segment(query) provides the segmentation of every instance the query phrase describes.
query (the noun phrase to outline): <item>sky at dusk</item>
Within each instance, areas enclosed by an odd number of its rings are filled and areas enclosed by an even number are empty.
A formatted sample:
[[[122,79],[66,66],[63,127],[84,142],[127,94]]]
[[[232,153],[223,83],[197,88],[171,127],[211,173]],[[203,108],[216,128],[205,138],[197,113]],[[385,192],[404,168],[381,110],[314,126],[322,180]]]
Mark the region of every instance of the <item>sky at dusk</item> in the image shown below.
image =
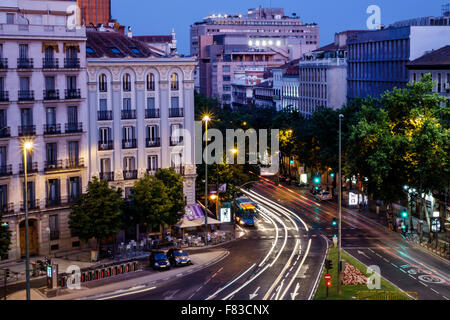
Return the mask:
[[[325,45],[333,41],[335,32],[343,31],[351,29],[366,29],[366,21],[369,16],[366,12],[367,7],[371,5],[378,5],[381,9],[381,22],[386,26],[393,22],[410,18],[441,15],[441,6],[450,0],[315,0],[310,1],[292,0],[228,0],[224,1],[206,0],[112,0],[112,17],[125,26],[132,26],[134,35],[168,35],[174,27],[178,42],[178,50],[180,54],[189,54],[189,29],[191,24],[210,14],[246,14],[248,9],[260,6],[265,7],[280,7],[285,9],[285,15],[291,15],[295,13],[306,23],[316,22],[320,28],[320,46]]]

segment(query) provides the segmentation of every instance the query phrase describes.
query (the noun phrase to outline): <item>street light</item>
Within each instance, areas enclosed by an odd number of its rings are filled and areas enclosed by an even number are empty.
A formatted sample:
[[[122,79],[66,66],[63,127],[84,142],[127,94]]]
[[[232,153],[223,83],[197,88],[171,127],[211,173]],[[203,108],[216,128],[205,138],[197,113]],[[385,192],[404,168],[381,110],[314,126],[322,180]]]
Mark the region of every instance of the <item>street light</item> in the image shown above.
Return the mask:
[[[205,123],[205,134],[206,138],[205,149],[206,156],[205,163],[205,211],[205,244],[207,247],[208,243],[208,226],[207,222],[208,206],[208,164],[207,162],[208,154],[207,150],[208,146],[208,136],[207,132],[208,128],[208,123],[211,119],[209,115],[205,115],[202,119]]]
[[[338,294],[341,294],[341,272],[342,274],[341,265],[341,240],[342,218],[341,214],[342,204],[342,173],[341,169],[342,165],[341,155],[342,141],[342,120],[345,116],[343,114],[339,114],[339,199],[338,204],[339,202],[338,221],[338,281],[337,285],[338,289]]]
[[[33,148],[33,143],[30,139],[23,142],[24,160],[24,198],[25,206],[25,231],[26,253],[26,299],[31,301],[30,294],[30,270],[29,263],[30,265],[29,246],[29,237],[28,208],[27,177],[27,152],[31,152]]]

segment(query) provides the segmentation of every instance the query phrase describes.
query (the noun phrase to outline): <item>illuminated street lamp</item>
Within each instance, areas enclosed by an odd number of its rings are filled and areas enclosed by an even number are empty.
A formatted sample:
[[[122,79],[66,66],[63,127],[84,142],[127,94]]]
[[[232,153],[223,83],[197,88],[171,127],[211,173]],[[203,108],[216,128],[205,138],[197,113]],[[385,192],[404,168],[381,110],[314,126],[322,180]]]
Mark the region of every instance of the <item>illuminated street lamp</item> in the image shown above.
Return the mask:
[[[207,134],[208,127],[208,123],[211,119],[209,115],[205,115],[202,119],[205,123],[205,134],[206,138],[205,149],[206,156],[205,163],[205,210],[206,208],[205,217],[205,245],[208,245],[208,226],[207,221],[208,201],[208,167],[207,160],[208,154],[207,150],[208,146],[208,132]]]
[[[27,177],[27,152],[31,152],[33,148],[33,140],[26,140],[23,142],[24,164],[24,182],[25,188],[24,186],[25,218],[25,231],[26,253],[26,300],[30,300],[30,270],[29,263],[30,265],[29,246],[29,231],[28,212],[28,208]]]

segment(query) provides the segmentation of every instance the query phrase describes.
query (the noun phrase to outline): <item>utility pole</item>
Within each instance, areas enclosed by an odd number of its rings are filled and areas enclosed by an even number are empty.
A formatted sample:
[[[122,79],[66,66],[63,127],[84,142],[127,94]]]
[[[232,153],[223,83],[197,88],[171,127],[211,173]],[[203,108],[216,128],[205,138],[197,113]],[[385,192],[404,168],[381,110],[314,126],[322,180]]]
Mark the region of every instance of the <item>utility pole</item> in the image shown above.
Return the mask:
[[[208,147],[208,132],[207,134],[208,126],[208,122],[211,118],[209,116],[205,116],[204,118],[203,116],[203,121],[205,121],[205,133],[206,137],[205,150],[206,155],[205,162],[205,244],[207,247],[208,243],[208,226],[207,222],[208,206],[208,165],[207,161],[208,157],[208,151],[207,153]]]
[[[25,231],[26,253],[26,292],[26,300],[31,300],[31,295],[30,290],[31,292],[30,279],[30,264],[29,241],[29,232],[28,209],[28,197],[27,190],[28,186],[27,175],[27,151],[31,152],[32,146],[32,142],[25,142],[23,147],[24,157],[24,193],[25,215]]]
[[[338,280],[337,286],[338,290],[338,294],[341,294],[341,271],[342,273],[341,266],[341,247],[342,241],[341,242],[342,219],[341,211],[342,207],[342,162],[341,158],[342,138],[342,120],[345,116],[341,113],[339,116],[339,196],[338,227]]]

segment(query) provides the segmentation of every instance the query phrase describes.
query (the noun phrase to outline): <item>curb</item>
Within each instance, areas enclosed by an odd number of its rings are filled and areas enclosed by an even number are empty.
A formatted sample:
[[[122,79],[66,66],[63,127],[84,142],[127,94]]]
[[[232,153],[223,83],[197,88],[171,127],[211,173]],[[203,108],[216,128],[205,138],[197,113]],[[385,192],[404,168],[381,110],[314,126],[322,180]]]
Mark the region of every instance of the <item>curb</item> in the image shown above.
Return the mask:
[[[228,251],[221,252],[223,253],[213,260],[201,265],[196,266],[188,271],[186,272],[181,272],[172,276],[168,279],[166,278],[155,280],[141,284],[139,287],[140,290],[162,283],[169,282],[173,280],[182,278],[183,277],[199,271],[217,263],[227,257],[231,253]],[[102,297],[106,298],[110,295],[114,295],[114,293],[119,292],[125,292],[134,288],[137,286],[132,286],[127,288],[119,289],[110,292],[100,293],[85,297],[70,299],[66,300],[95,300]],[[57,298],[53,300],[58,300]]]

